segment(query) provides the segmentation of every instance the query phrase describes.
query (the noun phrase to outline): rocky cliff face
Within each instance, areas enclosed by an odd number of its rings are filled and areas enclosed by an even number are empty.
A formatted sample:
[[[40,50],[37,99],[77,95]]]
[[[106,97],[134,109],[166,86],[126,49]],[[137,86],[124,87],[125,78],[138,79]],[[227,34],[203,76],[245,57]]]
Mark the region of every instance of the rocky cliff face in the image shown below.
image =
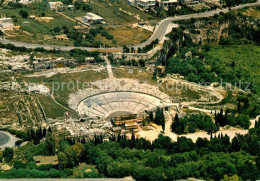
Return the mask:
[[[195,23],[195,29],[191,30],[187,30],[188,33],[187,33],[191,38],[193,43],[196,44],[203,44],[201,45],[210,44],[219,44],[220,37],[227,37],[229,32],[229,23],[225,23],[221,24],[218,22],[214,22],[209,24],[202,21],[199,21]]]
[[[207,44],[214,45],[219,45],[221,38],[227,38],[231,36],[236,39],[246,38],[246,39],[255,41],[253,36],[259,32],[260,20],[258,19],[254,19],[246,17],[236,12],[233,12],[228,14],[216,15],[210,18],[204,18],[199,20],[195,20],[191,21],[181,22],[182,30],[186,37],[190,37],[193,44],[198,45],[203,45]],[[171,40],[176,40],[175,38]]]

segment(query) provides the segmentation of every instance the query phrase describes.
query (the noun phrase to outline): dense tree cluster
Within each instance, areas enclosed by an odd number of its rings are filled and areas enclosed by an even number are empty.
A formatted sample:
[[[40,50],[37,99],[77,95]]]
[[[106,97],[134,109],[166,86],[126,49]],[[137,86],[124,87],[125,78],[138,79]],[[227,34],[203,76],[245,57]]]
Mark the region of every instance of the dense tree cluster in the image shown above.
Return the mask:
[[[139,47],[137,50],[138,53],[145,53],[151,50],[158,45],[159,41],[158,39],[155,40],[151,42],[151,43],[142,48]],[[131,49],[132,52],[135,52],[135,49],[133,48],[130,49],[129,47],[125,46],[123,46],[123,50],[125,53],[129,53]]]
[[[14,154],[13,148],[6,147],[3,152],[3,157],[6,162],[10,162],[13,158]]]
[[[28,18],[28,12],[24,10],[20,10],[20,13],[19,13],[22,17],[23,18]]]
[[[95,40],[95,37],[99,34],[109,40],[113,39],[114,37],[105,29],[101,26],[100,26],[96,28],[91,28],[89,31],[89,33],[82,33],[70,32],[67,34],[70,39],[74,41],[74,46],[78,46],[95,47],[100,47],[101,44],[102,46],[102,42],[98,41]]]
[[[165,122],[164,113],[164,112],[163,108],[157,107],[155,113],[154,123],[159,124],[157,125],[162,125],[163,122]]]
[[[259,146],[256,135],[259,135],[259,130],[253,129],[247,136],[237,135],[231,142],[228,136],[219,135],[218,137],[212,137],[210,141],[200,138],[194,144],[191,140],[184,137],[180,137],[177,142],[172,142],[169,137],[160,136],[152,143],[143,139],[134,139],[128,140],[123,137],[119,137],[115,140],[110,142],[90,143],[89,142],[84,145],[84,150],[82,154],[82,159],[88,163],[92,164],[96,164],[99,171],[108,177],[122,177],[131,175],[138,180],[170,180],[181,179],[190,177],[203,178],[211,178],[217,180],[219,180],[223,178],[226,173],[229,176],[238,175],[244,179],[255,179],[259,173],[257,166],[254,163],[254,157],[250,155],[257,155],[258,151],[254,149],[255,146]],[[249,144],[248,140],[252,140]],[[240,159],[239,163],[236,162]],[[242,150],[246,152],[241,152]]]
[[[215,116],[216,124],[220,126],[224,126],[228,125],[233,126],[239,126],[247,130],[250,126],[250,118],[254,118],[260,114],[260,104],[257,100],[256,96],[250,93],[240,93],[240,94],[237,98],[233,103],[237,104],[237,108],[235,109],[226,109],[225,112],[222,108],[219,113],[215,113]],[[226,99],[228,99],[233,96],[231,95],[233,94],[229,94]],[[226,103],[226,100],[223,100],[223,103]]]
[[[177,73],[184,76],[187,80],[198,83],[207,83],[218,82],[225,86],[229,83],[238,87],[244,90],[249,90],[260,95],[259,87],[260,83],[255,73],[241,66],[242,62],[233,60],[227,54],[225,58],[220,56],[218,57],[214,54],[221,52],[224,48],[230,51],[238,52],[243,51],[243,56],[250,53],[255,44],[259,44],[259,21],[254,20],[235,12],[225,13],[221,13],[210,18],[205,18],[198,20],[192,19],[179,22],[180,27],[173,30],[169,35],[170,41],[166,42],[162,51],[161,56],[158,60],[158,64],[166,65],[166,73]],[[206,26],[220,24],[229,24],[228,32],[229,32],[227,37],[221,37],[219,43],[223,45],[233,45],[232,47],[220,46],[211,47],[208,44],[204,45],[196,45],[192,43],[191,38],[187,32],[188,31],[198,35],[195,25],[195,21],[199,21]],[[258,64],[258,60],[253,60],[249,63],[257,62]],[[209,44],[212,44],[210,38],[208,38]],[[245,44],[251,44],[246,46],[239,46]],[[191,56],[188,56],[188,51]],[[206,28],[210,31],[209,27]]]
[[[177,134],[194,133],[197,129],[206,131],[209,133],[213,133],[218,131],[219,129],[219,127],[213,123],[213,121],[210,116],[209,116],[205,114],[193,114],[187,115],[182,118],[179,118],[177,114],[176,115],[171,126],[172,131],[176,133]]]
[[[77,1],[75,1],[74,4],[76,10],[79,10],[80,9],[84,11],[91,11],[92,9],[90,5],[88,4],[87,4],[81,0]],[[66,0],[64,1],[69,1],[67,0]],[[72,4],[72,3],[73,2],[69,3]]]
[[[175,7],[170,7],[167,12],[168,17],[169,16],[181,15],[195,13],[197,12],[191,8],[190,7],[186,5],[182,5],[182,6],[181,8]]]
[[[145,67],[145,60],[141,59],[137,61],[138,60],[125,60],[123,55],[123,59],[114,59],[113,56],[109,56],[110,63],[114,65],[121,66],[136,66]]]
[[[245,129],[247,129],[249,128],[251,123],[250,122],[250,117],[248,115],[242,114],[237,115],[237,116],[233,113],[229,112],[229,110],[226,111],[224,115],[224,112],[222,108],[219,113],[215,115],[216,124],[222,127],[227,125],[236,126],[238,125]]]
[[[219,180],[225,177],[224,175],[231,177],[237,175],[244,180],[254,180],[259,178],[260,162],[259,144],[260,132],[259,121],[256,121],[256,125],[254,129],[250,129],[248,135],[237,135],[232,140],[226,135],[212,136],[210,140],[200,138],[194,143],[189,139],[185,137],[178,137],[177,142],[173,142],[170,138],[161,135],[153,142],[143,139],[136,139],[134,134],[131,139],[126,139],[125,135],[112,136],[109,141],[103,141],[103,136],[95,136],[92,141],[86,141],[85,139],[69,138],[62,139],[54,143],[51,147],[54,153],[46,151],[47,139],[37,145],[29,143],[23,150],[24,157],[17,158],[12,169],[4,172],[0,172],[0,178],[55,178],[68,177],[72,175],[72,168],[79,165],[79,163],[95,164],[100,174],[92,172],[84,175],[84,177],[102,177],[101,173],[106,177],[120,178],[131,175],[137,180],[169,180],[184,179],[190,177]],[[58,154],[59,166],[47,165],[36,166],[32,159],[33,155],[41,155],[44,154],[49,155],[54,154]],[[8,157],[12,158],[12,151],[6,151],[5,155],[5,159]],[[21,158],[26,161],[20,160]]]
[[[23,8],[24,6],[22,3],[10,1],[9,3],[8,1],[8,7],[3,7],[6,8],[11,8],[15,9],[19,8]]]
[[[225,6],[230,7],[235,6],[240,4],[253,3],[258,1],[256,0],[221,0],[220,3]]]

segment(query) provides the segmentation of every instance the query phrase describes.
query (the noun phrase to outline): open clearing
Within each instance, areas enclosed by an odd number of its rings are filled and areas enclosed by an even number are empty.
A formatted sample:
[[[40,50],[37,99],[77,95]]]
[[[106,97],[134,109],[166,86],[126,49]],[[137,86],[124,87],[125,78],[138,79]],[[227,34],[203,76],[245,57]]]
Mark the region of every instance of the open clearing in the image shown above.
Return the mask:
[[[260,6],[256,6],[258,7],[252,7],[239,10],[238,11],[242,13],[244,15],[253,17],[258,18],[260,18]]]
[[[141,28],[133,28],[129,26],[122,26],[120,27],[106,27],[106,31],[107,29],[109,33],[114,36],[114,39],[112,40],[108,40],[104,37],[99,34],[96,38],[97,41],[101,41],[104,44],[111,47],[116,46],[130,45],[137,44],[145,40],[150,37],[151,33],[151,32],[148,31]],[[115,40],[116,42],[113,41]]]
[[[63,117],[65,112],[69,112],[73,114],[76,112],[68,108],[67,102],[70,94],[78,90],[88,86],[88,82],[100,80],[107,78],[107,72],[103,70],[100,72],[92,70],[88,70],[90,71],[77,72],[62,74],[63,73],[54,74],[51,76],[47,77],[43,75],[42,76],[30,77],[21,75],[17,80],[19,82],[35,83],[40,84],[44,84],[52,90],[53,94],[53,98],[49,95],[36,95],[43,108],[45,112],[47,118],[54,118]]]
[[[115,78],[128,78],[137,80],[141,83],[148,83],[152,85],[156,85],[157,83],[157,81],[153,79],[152,78],[152,72],[149,72],[144,69],[128,68],[114,68],[113,71]]]

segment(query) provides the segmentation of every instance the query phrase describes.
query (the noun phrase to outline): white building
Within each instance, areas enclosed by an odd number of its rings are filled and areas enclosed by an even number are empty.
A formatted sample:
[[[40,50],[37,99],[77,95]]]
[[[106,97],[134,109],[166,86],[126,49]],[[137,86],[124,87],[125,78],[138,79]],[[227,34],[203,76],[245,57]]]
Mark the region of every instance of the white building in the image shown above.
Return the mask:
[[[55,1],[57,2],[48,2],[48,7],[53,10],[56,10],[64,8],[63,7],[63,3],[59,1]]]
[[[12,18],[0,18],[0,29],[5,30],[12,30],[14,26]]]
[[[158,0],[156,1],[160,4],[158,5],[164,8],[174,7],[178,6],[179,2],[178,0]]]
[[[40,2],[42,0],[19,0],[19,3],[24,4],[30,4],[36,2]]]
[[[149,10],[147,9],[151,8],[155,7],[156,3],[156,0],[136,0],[135,2],[135,6],[140,8],[144,10]]]
[[[103,22],[104,20],[102,17],[93,13],[87,13],[86,16],[83,16],[83,23],[95,24],[99,24]]]
[[[142,9],[145,10],[149,10],[147,9],[152,8],[156,6],[156,1],[158,4],[158,5],[164,8],[168,8],[173,6],[175,6],[173,7],[178,6],[179,2],[179,0],[128,0],[128,4]]]

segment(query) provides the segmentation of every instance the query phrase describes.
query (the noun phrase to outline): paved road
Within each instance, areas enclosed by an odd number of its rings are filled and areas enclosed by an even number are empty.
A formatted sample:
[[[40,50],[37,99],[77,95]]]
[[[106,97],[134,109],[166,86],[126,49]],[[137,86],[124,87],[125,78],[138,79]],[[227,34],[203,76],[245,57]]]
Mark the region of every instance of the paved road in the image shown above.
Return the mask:
[[[56,45],[38,44],[33,43],[23,42],[18,41],[10,40],[4,38],[0,38],[0,42],[4,44],[12,44],[18,47],[23,47],[35,49],[40,47],[46,49],[46,50],[50,50],[54,49],[64,51],[69,51],[73,49],[79,49],[91,51],[109,52],[122,52],[122,48],[102,48],[84,47],[66,46]]]
[[[211,16],[218,13],[223,12],[225,13],[229,11],[227,7],[226,9],[219,9],[198,14],[192,14],[173,17],[167,18],[159,22],[156,27],[155,30],[150,38],[146,41],[140,44],[135,45],[131,46],[137,49],[138,48],[142,48],[149,44],[153,41],[157,39],[161,42],[164,39],[165,33],[169,24],[174,21],[183,20],[194,18],[210,17]],[[0,38],[0,42],[4,44],[6,44],[10,43],[14,45],[19,47],[34,48],[41,47],[47,49],[47,50],[54,49],[65,51],[69,51],[76,48],[79,49],[91,51],[110,52],[122,52],[122,48],[121,47],[117,48],[96,48],[84,47],[64,46],[54,45],[36,44],[24,42],[21,42]],[[245,4],[234,7],[231,9],[240,9],[253,6],[260,5],[260,0],[258,2]]]
[[[165,33],[169,24],[174,21],[192,19],[190,18],[195,18],[210,17],[215,15],[213,14],[217,14],[221,12],[225,13],[229,11],[229,9],[227,8],[225,9],[219,9],[198,14],[192,14],[184,15],[173,17],[167,18],[159,22],[156,27],[155,30],[152,35],[148,40],[143,43],[137,45],[131,46],[135,48],[139,48],[145,47],[145,46],[150,44],[153,41],[157,39],[160,41],[162,41],[165,35]],[[240,9],[253,6],[260,5],[260,1],[259,1],[255,3],[253,3],[245,4],[234,7],[231,9]]]

